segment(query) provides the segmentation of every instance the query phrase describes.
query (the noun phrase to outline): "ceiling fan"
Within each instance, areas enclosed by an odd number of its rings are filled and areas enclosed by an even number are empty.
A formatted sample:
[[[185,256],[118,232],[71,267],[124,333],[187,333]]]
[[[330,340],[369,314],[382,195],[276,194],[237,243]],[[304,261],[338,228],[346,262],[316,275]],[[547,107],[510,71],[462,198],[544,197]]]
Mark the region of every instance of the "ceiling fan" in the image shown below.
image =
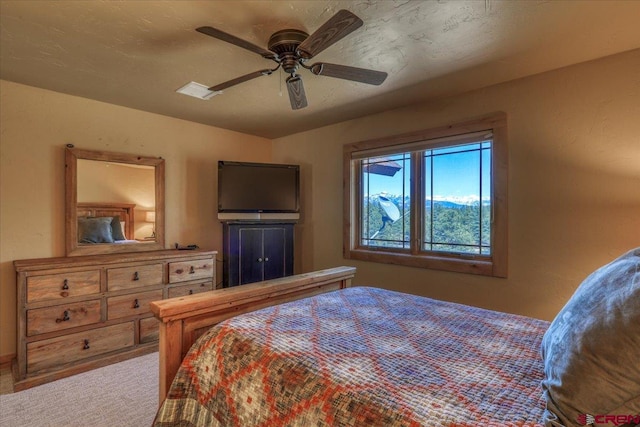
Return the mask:
[[[307,66],[306,62],[327,48],[363,25],[363,21],[352,13],[346,10],[340,10],[311,35],[303,31],[294,29],[284,29],[273,34],[270,38],[268,44],[268,50],[212,27],[207,26],[199,27],[196,31],[243,48],[258,54],[267,59],[275,61],[278,65],[272,69],[264,69],[247,74],[209,88],[210,91],[217,92],[264,75],[270,75],[281,67],[290,76],[285,79],[292,109],[296,110],[308,106],[301,76],[297,72],[300,67],[307,69],[316,75],[345,79],[379,86],[387,78],[387,73],[378,71],[328,63],[318,62]]]

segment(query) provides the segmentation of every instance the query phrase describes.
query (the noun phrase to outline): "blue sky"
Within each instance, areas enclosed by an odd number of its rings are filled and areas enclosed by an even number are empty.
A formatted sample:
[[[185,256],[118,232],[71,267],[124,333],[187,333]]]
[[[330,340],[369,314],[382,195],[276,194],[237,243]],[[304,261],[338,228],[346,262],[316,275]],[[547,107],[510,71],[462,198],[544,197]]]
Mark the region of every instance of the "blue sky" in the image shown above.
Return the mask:
[[[433,150],[433,198],[437,200],[446,200],[462,202],[477,201],[480,197],[480,155],[478,151],[454,152],[460,151],[460,147]],[[374,174],[365,174],[365,178],[369,177],[369,195],[384,193],[397,196],[403,194],[403,180],[406,195],[409,191],[409,161],[402,161],[400,156],[391,158],[404,166],[392,177]],[[483,150],[482,189],[482,198],[487,199],[490,193],[490,150]],[[431,157],[427,157],[425,169],[425,176],[429,177],[431,173]],[[426,195],[430,195],[429,188]]]

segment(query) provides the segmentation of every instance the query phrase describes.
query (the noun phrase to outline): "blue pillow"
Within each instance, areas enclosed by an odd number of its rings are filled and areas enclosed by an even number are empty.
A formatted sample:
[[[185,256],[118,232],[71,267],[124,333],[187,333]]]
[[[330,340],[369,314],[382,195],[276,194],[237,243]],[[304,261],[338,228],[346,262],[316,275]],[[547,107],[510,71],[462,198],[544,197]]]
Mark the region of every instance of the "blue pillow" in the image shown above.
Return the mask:
[[[584,426],[589,420],[596,426],[610,426],[612,417],[616,417],[616,425],[640,423],[640,247],[625,254],[599,269],[586,278],[553,321],[544,336],[541,347],[545,374],[542,385],[547,406],[543,420],[546,426]]]
[[[119,216],[114,216],[111,221],[112,235],[113,240],[116,241],[126,240],[126,237],[124,235],[122,228],[121,221]]]
[[[81,243],[113,243],[112,230],[111,224],[113,219],[112,217],[88,217],[86,218],[78,218],[78,241]]]

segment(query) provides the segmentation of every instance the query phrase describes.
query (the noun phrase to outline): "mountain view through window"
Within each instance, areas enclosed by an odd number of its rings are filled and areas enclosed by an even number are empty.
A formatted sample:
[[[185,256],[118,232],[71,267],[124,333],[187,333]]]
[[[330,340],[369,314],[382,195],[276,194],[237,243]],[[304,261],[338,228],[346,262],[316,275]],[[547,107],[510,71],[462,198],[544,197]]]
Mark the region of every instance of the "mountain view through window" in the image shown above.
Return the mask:
[[[410,249],[412,194],[419,194],[422,201],[421,211],[421,250],[425,251],[485,255],[491,255],[491,176],[492,140],[425,150],[420,152],[419,191],[412,191],[412,152],[363,159],[361,166],[362,199],[361,211],[361,245],[368,247]]]

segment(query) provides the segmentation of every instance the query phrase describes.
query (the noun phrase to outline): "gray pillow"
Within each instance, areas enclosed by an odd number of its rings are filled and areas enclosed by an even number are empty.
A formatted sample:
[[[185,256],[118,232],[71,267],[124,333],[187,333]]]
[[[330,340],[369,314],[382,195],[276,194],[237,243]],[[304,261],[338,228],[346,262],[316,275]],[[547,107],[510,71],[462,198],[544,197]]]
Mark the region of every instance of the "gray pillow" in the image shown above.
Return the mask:
[[[582,426],[591,421],[596,426],[610,426],[611,416],[618,416],[616,425],[640,422],[640,247],[625,254],[599,269],[586,278],[553,321],[544,336],[541,347],[545,374],[542,385],[547,406],[543,419],[546,426]]]
[[[112,217],[97,217],[95,218],[78,218],[78,241],[81,243],[113,243],[112,230],[111,224],[113,219]]]
[[[111,221],[112,235],[113,240],[116,241],[126,240],[126,237],[124,235],[122,228],[121,221],[119,216],[114,216]]]

